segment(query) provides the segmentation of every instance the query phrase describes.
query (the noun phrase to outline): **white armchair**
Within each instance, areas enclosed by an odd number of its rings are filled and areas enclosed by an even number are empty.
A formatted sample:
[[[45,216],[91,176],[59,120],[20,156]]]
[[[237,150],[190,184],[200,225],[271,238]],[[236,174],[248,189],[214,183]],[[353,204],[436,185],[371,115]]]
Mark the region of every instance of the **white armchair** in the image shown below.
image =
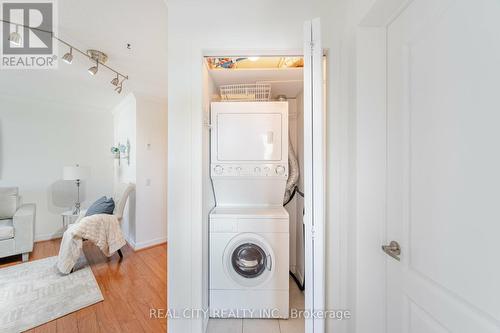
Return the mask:
[[[115,202],[115,207],[113,213],[121,224],[123,219],[125,207],[129,198],[131,194],[135,189],[135,185],[132,183],[116,183],[114,191],[113,198]],[[86,208],[80,212],[79,218],[77,222],[81,219],[86,216]],[[121,259],[123,258],[123,254],[120,248],[117,252]]]
[[[28,261],[29,253],[33,251],[34,236],[34,227],[36,208],[35,204],[25,204],[21,205],[21,199],[18,193],[18,188],[12,187],[0,188],[0,258],[20,254],[22,254],[22,261]]]
[[[135,189],[135,185],[132,183],[119,183],[115,185],[114,197],[115,203],[115,208],[113,213],[118,219],[121,222],[123,218],[124,212],[125,207],[130,195]]]
[[[124,210],[131,193],[135,190],[135,185],[131,183],[119,183],[115,185],[114,197],[115,203],[115,208],[113,213],[117,218],[121,224],[124,214]],[[117,251],[121,259],[123,256],[121,249]]]

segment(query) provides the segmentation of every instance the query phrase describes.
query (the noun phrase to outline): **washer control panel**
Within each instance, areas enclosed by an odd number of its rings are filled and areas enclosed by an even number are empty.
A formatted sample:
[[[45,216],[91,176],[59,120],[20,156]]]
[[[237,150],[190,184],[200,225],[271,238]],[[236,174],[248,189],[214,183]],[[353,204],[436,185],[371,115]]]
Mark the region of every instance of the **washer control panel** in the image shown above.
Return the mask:
[[[258,176],[267,177],[288,177],[288,166],[281,164],[212,164],[211,169],[211,173],[212,177],[260,177]]]

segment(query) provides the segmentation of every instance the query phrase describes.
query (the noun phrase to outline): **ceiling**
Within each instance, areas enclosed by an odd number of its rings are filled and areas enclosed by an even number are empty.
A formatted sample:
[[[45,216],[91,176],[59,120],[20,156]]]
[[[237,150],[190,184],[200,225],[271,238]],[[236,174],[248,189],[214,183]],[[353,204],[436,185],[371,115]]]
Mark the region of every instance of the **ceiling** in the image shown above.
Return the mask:
[[[106,64],[120,72],[128,75],[130,79],[125,82],[122,94],[117,94],[110,83],[114,74],[101,66],[96,76],[89,75],[87,69],[93,65],[87,58],[75,53],[72,65],[59,61],[58,70],[0,70],[0,95],[15,96],[37,100],[60,102],[69,105],[81,105],[94,108],[109,109],[115,106],[129,91],[163,99],[167,97],[167,9],[164,0],[108,0],[104,1],[90,0],[66,0],[57,2],[58,20],[57,35],[82,50],[91,49],[103,50],[109,57]],[[59,59],[67,51],[67,47],[59,43]],[[127,48],[128,42],[132,47]]]

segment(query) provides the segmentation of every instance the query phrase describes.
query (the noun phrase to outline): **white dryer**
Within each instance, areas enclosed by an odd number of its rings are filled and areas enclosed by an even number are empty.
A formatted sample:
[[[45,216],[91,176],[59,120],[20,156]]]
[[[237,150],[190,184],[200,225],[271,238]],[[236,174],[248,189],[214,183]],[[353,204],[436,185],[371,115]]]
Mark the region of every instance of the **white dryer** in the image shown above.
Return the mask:
[[[223,208],[217,207],[210,213],[210,313],[212,317],[225,318],[231,317],[246,318],[288,318],[289,312],[288,264],[289,260],[289,229],[288,214],[283,207],[262,207],[258,208],[240,207]]]
[[[288,173],[288,102],[212,102],[211,107],[211,176],[214,187],[217,206],[282,206]]]

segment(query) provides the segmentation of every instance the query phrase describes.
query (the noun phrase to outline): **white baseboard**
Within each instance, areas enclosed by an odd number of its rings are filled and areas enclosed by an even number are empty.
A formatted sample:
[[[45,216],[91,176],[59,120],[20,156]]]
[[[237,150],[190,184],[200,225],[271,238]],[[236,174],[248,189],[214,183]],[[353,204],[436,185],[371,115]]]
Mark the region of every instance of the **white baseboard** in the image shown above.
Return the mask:
[[[38,242],[45,241],[54,239],[61,238],[63,234],[63,232],[55,232],[57,233],[47,234],[43,234],[35,235],[35,240],[33,241]]]
[[[126,239],[129,244],[133,249],[135,251],[143,249],[157,245],[165,243],[168,239],[166,237],[163,237],[159,238],[146,241],[140,242],[135,242],[130,239]]]

